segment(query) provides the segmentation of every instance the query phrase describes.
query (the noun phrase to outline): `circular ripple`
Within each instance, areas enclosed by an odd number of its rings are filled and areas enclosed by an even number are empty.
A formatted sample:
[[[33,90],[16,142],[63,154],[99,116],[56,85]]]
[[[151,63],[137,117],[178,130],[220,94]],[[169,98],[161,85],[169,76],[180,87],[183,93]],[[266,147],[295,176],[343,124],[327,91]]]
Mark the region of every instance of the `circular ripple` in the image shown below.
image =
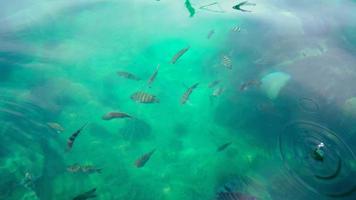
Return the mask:
[[[280,152],[283,160],[286,167],[297,182],[312,191],[324,195],[332,197],[344,197],[353,195],[354,191],[356,193],[355,171],[352,167],[352,162],[355,162],[355,155],[346,143],[335,133],[319,124],[307,121],[296,121],[286,126],[284,131],[279,138]],[[321,149],[324,154],[323,159],[316,159],[313,153],[316,148],[321,143],[325,144]]]
[[[300,98],[298,103],[300,108],[304,111],[307,112],[311,113],[315,113],[319,111],[319,104],[314,100],[313,99],[304,97],[305,98]]]

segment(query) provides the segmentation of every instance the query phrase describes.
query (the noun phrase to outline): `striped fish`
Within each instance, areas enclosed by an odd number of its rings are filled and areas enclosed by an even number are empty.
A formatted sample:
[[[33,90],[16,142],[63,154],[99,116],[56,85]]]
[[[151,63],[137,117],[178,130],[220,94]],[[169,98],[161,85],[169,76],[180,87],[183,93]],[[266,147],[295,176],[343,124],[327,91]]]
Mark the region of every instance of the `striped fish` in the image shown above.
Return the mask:
[[[69,151],[73,146],[75,140],[80,133],[85,127],[87,124],[88,123],[84,124],[81,128],[76,131],[68,138],[67,143],[67,147]]]
[[[156,96],[142,91],[138,91],[131,95],[131,99],[136,102],[141,103],[158,103],[159,101],[160,100],[156,98]]]
[[[222,65],[226,67],[228,69],[232,69],[232,62],[230,58],[228,56],[224,55],[222,58]]]
[[[255,197],[240,193],[241,192],[233,192],[227,191],[229,192],[219,192],[217,195],[216,200],[257,200],[257,198]]]
[[[237,26],[235,27],[233,27],[232,30],[234,32],[240,32],[241,30],[241,28]]]
[[[178,59],[184,55],[190,48],[189,46],[187,47],[182,49],[175,54],[172,58],[171,63],[174,64],[178,61]]]
[[[199,84],[200,83],[197,83],[188,88],[184,94],[182,95],[180,103],[183,104],[185,104],[188,100],[190,96],[193,91]]]
[[[154,81],[158,73],[158,72],[160,65],[158,64],[156,69],[149,79],[148,82],[149,87]]]

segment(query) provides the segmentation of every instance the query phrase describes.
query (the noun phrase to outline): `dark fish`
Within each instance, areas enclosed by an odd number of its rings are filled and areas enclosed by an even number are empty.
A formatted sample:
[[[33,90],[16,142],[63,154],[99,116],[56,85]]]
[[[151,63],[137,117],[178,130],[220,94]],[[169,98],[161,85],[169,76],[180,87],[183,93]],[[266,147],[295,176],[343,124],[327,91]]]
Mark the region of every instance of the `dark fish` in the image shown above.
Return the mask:
[[[212,30],[208,33],[207,38],[208,39],[210,39],[215,32],[216,31]]]
[[[142,91],[138,91],[131,95],[131,99],[136,102],[141,103],[157,103],[159,102],[159,98],[158,100],[154,95],[150,94],[147,93]]]
[[[224,150],[232,144],[232,142],[228,142],[228,143],[223,144],[217,148],[217,152],[220,152]]]
[[[222,62],[223,66],[224,66],[228,69],[232,69],[232,61],[231,60],[228,56],[224,55],[222,58]]]
[[[135,166],[138,168],[140,168],[144,166],[156,150],[157,149],[153,149],[153,150],[143,155],[138,159],[135,162]]]
[[[248,10],[247,10],[240,8],[243,6],[253,6],[257,5],[253,3],[249,3],[248,1],[244,1],[232,7],[234,9],[244,12],[252,12]]]
[[[158,73],[158,72],[160,65],[158,64],[156,69],[149,79],[148,82],[149,87],[154,81]]]
[[[141,80],[140,78],[133,74],[129,72],[123,71],[119,71],[117,72],[118,76],[132,80],[137,80],[135,81]]]
[[[77,196],[72,199],[75,200],[86,200],[88,199],[97,197],[96,193],[95,195],[96,189],[97,188],[94,188],[90,190]]]
[[[219,192],[217,195],[216,200],[257,200],[257,198],[249,195],[243,194],[239,192]]]
[[[240,86],[240,91],[244,91],[246,90],[250,87],[254,86],[259,87],[262,83],[261,81],[257,80],[251,80],[249,81],[248,81],[244,83]]]
[[[181,99],[180,103],[183,104],[185,104],[188,100],[190,96],[193,91],[199,84],[200,83],[197,83],[188,88],[181,98]]]
[[[220,80],[216,80],[212,82],[208,85],[209,88],[213,88],[214,87],[220,83]]]
[[[173,57],[171,61],[172,64],[175,64],[179,58],[183,56],[190,48],[189,46],[187,47],[182,49],[176,53]]]
[[[102,119],[105,120],[109,120],[117,118],[131,118],[133,117],[125,113],[121,112],[110,112],[102,116]]]
[[[86,165],[82,166],[77,164],[72,165],[67,167],[67,171],[71,173],[83,173],[87,174],[96,173],[101,173],[102,169],[100,168],[98,168],[92,165]]]
[[[67,143],[67,147],[69,151],[72,147],[76,138],[85,127],[87,124],[88,123],[84,124],[81,128],[76,131],[68,138]]]
[[[193,17],[195,13],[195,9],[194,8],[191,4],[189,0],[186,0],[185,2],[185,6],[190,14],[190,17]]]

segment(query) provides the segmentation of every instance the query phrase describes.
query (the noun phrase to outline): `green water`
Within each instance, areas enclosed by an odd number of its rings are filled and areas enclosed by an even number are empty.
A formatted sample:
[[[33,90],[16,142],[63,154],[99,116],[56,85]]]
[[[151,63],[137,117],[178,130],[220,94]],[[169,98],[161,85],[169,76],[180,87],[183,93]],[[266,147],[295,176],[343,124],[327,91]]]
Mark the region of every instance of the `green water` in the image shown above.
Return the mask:
[[[299,70],[288,70],[300,62],[327,57],[321,48],[333,49],[328,42],[337,38],[338,29],[329,36],[315,36],[313,30],[303,30],[307,25],[301,25],[304,19],[298,11],[283,10],[288,1],[258,2],[256,6],[248,7],[252,13],[241,13],[231,8],[236,2],[224,1],[212,6],[210,11],[198,8],[214,2],[200,1],[159,1],[76,1],[38,1],[28,6],[7,6],[4,12],[0,57],[1,71],[1,133],[3,149],[0,153],[1,199],[70,199],[93,188],[97,189],[97,199],[154,200],[180,200],[215,199],[217,191],[232,181],[238,182],[233,190],[262,199],[330,199],[325,193],[311,191],[289,180],[293,178],[284,167],[278,148],[278,136],[283,130],[284,125],[299,115],[300,109],[294,102],[279,95],[287,83],[297,80],[292,74]],[[349,20],[342,31],[344,35],[344,48],[355,53],[355,21]],[[67,167],[76,163],[83,165],[89,164],[102,169],[102,173],[85,174],[68,172]],[[160,103],[146,104],[136,103],[129,97],[137,91],[143,91],[155,95]],[[106,122],[101,116],[113,111],[127,112],[133,119],[114,119]],[[76,139],[71,150],[67,152],[67,139],[85,123],[89,123]],[[157,150],[142,168],[136,168],[135,161],[153,149]],[[36,179],[32,188],[26,188],[20,184],[26,172],[33,174]],[[185,91],[194,83],[200,83],[183,106],[180,101]],[[263,85],[250,87],[245,91],[240,90],[241,85],[250,80],[261,80]],[[189,45],[189,50],[172,65],[171,60],[175,53]],[[118,76],[117,71],[129,72],[142,79],[137,81]],[[65,130],[58,133],[47,125],[48,121],[60,124]],[[158,76],[149,88],[147,82],[159,63]],[[223,55],[231,59],[232,69],[225,67],[223,63]],[[223,87],[223,93],[216,97],[212,96],[216,87]],[[232,144],[221,152],[217,152],[218,147],[228,142]],[[318,0],[321,5],[333,7],[342,4],[335,1],[329,5]],[[214,88],[207,87],[214,80],[220,80],[219,85]],[[311,42],[299,40],[309,34],[313,36]],[[274,10],[279,17],[273,17],[269,10]],[[281,22],[283,17],[291,23]],[[241,31],[232,31],[236,27],[240,27]],[[301,95],[291,99],[298,99],[305,96]],[[213,34],[208,38],[211,29]],[[354,60],[347,62],[355,64]]]

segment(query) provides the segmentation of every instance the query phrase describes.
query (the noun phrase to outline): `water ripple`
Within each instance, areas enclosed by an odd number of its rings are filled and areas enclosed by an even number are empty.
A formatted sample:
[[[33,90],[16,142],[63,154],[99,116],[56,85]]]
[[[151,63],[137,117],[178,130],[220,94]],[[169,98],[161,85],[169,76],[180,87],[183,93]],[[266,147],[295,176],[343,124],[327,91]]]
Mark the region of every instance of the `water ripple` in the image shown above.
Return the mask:
[[[286,167],[296,182],[306,188],[321,195],[332,197],[346,197],[354,195],[356,192],[355,171],[352,167],[356,157],[354,153],[348,145],[335,133],[322,125],[308,121],[294,121],[286,126],[283,133],[279,136],[280,153]]]

